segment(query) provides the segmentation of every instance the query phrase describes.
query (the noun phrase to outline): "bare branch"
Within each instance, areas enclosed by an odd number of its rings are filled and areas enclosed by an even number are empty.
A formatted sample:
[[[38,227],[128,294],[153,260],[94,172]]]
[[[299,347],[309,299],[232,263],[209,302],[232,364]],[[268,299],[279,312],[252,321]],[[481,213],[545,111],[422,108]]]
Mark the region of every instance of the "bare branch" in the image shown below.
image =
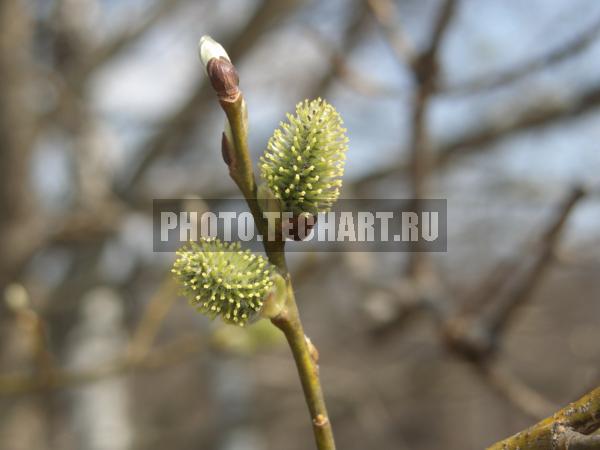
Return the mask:
[[[205,336],[191,335],[178,338],[170,343],[157,348],[140,359],[134,359],[130,357],[122,357],[94,368],[77,371],[70,371],[59,369],[52,370],[43,377],[30,376],[24,374],[0,375],[0,396],[22,395],[31,392],[70,388],[99,381],[107,378],[124,374],[136,370],[154,370],[177,363],[202,350],[207,344]]]
[[[459,84],[442,87],[440,90],[445,94],[454,95],[470,95],[479,93],[482,91],[494,89],[508,85],[534,73],[545,69],[549,66],[560,63],[581,53],[591,46],[594,42],[600,33],[600,19],[596,19],[590,26],[566,42],[544,54],[536,57],[521,64],[493,75],[467,81]]]
[[[572,430],[582,434],[588,434],[600,428],[600,386],[590,393],[547,418],[527,429],[491,446],[487,450],[572,450],[576,448],[585,449],[598,447],[569,447],[568,441],[565,437],[566,430]],[[584,445],[576,435],[575,443],[571,440],[572,445]],[[597,439],[586,439],[590,445],[597,445]]]
[[[566,450],[600,450],[600,435],[585,435],[577,432],[571,429],[565,429],[559,439],[559,448],[563,448]]]
[[[440,9],[432,34],[428,49],[423,53],[428,55],[427,57],[434,60],[437,56],[437,53],[440,47],[448,27],[452,19],[457,6],[458,0],[445,0]]]
[[[502,271],[511,277],[498,284],[498,289],[491,294],[491,298],[479,301],[479,308],[472,307],[464,309],[448,319],[443,325],[442,334],[449,349],[464,358],[479,363],[488,361],[498,347],[499,337],[507,326],[517,310],[530,298],[533,291],[539,284],[551,261],[556,247],[567,220],[579,200],[583,198],[584,190],[577,188],[572,191],[564,202],[559,208],[555,218],[547,225],[537,249],[524,256],[525,261],[512,271]],[[490,296],[489,292],[481,294]]]
[[[341,38],[341,47],[336,54],[332,48],[332,55],[330,68],[322,76],[311,83],[306,96],[309,98],[314,98],[318,96],[323,96],[332,83],[340,73],[340,64],[342,64],[342,59],[337,55],[345,55],[350,54],[355,47],[360,43],[365,31],[367,23],[368,15],[362,0],[360,0],[353,5],[353,14],[351,19],[345,29]]]
[[[404,278],[400,284],[390,285],[382,280],[369,281],[365,280],[361,283],[364,288],[384,290],[394,298],[394,306],[395,312],[387,317],[386,321],[375,324],[370,330],[372,337],[376,339],[388,338],[393,333],[397,331],[420,312],[426,312],[435,320],[437,325],[441,327],[451,316],[454,312],[450,299],[437,276],[431,271],[418,279]]]
[[[76,79],[80,82],[84,80],[98,68],[105,64],[145,34],[149,30],[166,16],[175,10],[179,4],[188,0],[158,0],[149,13],[140,22],[129,27],[121,34],[114,37],[109,41],[92,52],[91,56],[84,61],[83,66],[78,72]]]
[[[414,78],[417,83],[417,90],[413,99],[410,151],[410,176],[412,191],[412,196],[415,200],[414,210],[420,210],[420,199],[426,195],[427,188],[426,184],[430,169],[429,160],[430,148],[427,115],[431,97],[434,93],[438,78],[439,67],[437,55],[443,39],[456,7],[456,0],[445,0],[438,14],[427,49],[417,57],[412,66]],[[423,276],[430,268],[425,253],[418,251],[418,243],[416,243],[410,256],[408,270],[409,274],[416,277]]]
[[[571,102],[548,104],[544,97],[532,102],[532,106],[520,113],[515,114],[514,119],[496,123],[485,126],[475,131],[467,133],[441,147],[435,162],[436,166],[442,166],[448,163],[451,158],[482,150],[482,146],[488,146],[498,140],[518,132],[552,124],[562,120],[574,118],[591,111],[600,106],[600,85],[585,91]]]
[[[158,333],[161,325],[174,304],[176,298],[174,281],[169,273],[149,302],[135,331],[129,345],[127,352],[129,358],[134,361],[138,361],[147,356]]]
[[[416,58],[416,52],[404,33],[399,20],[399,16],[396,5],[390,0],[366,0],[370,10],[378,22],[382,29],[389,44],[399,60],[404,62],[410,67],[412,67]]]
[[[501,370],[494,364],[480,364],[478,367],[479,372],[486,381],[501,395],[522,412],[532,418],[538,420],[546,416],[547,414],[556,409],[555,405],[550,402],[543,396],[529,387],[513,375],[503,370]]]
[[[154,160],[167,153],[175,151],[189,136],[191,132],[197,124],[197,119],[210,105],[209,100],[213,98],[215,94],[212,88],[204,79],[198,81],[194,91],[182,106],[159,127],[160,131],[147,142],[141,158],[119,186],[119,190],[124,197],[131,196],[131,187],[137,182]],[[256,7],[256,12],[240,32],[228,40],[222,39],[223,45],[228,49],[228,53],[232,60],[237,60],[252,47],[256,44],[267,28],[272,24],[274,19],[291,12],[299,4],[301,0],[264,0],[261,4]]]
[[[327,88],[331,81],[336,77],[347,86],[359,94],[366,96],[388,97],[400,95],[402,91],[390,85],[386,85],[369,77],[359,70],[353,68],[349,62],[347,57],[352,50],[360,40],[362,32],[365,29],[366,15],[360,10],[356,12],[355,19],[346,29],[343,36],[342,48],[339,49],[324,36],[318,29],[309,26],[310,37],[314,39],[321,50],[325,49],[330,54],[330,70],[323,76],[319,82],[315,83],[317,95],[311,95],[308,97],[314,97],[323,93]]]
[[[431,167],[438,169],[445,167],[459,157],[491,150],[494,143],[520,132],[527,131],[541,127],[551,126],[567,119],[572,119],[593,111],[600,106],[600,86],[596,86],[583,92],[573,101],[565,103],[548,105],[547,101],[542,97],[532,102],[532,106],[523,111],[514,113],[513,119],[483,125],[475,129],[464,133],[451,141],[442,144],[433,149]],[[355,186],[360,189],[375,181],[405,171],[408,167],[405,161],[395,164],[388,165],[363,177],[355,182]]]
[[[504,330],[514,315],[515,311],[530,298],[533,291],[541,280],[553,258],[554,252],[557,246],[568,219],[578,203],[585,195],[585,191],[578,187],[572,190],[558,210],[555,217],[550,221],[543,233],[539,247],[525,267],[520,273],[508,280],[497,294],[496,298],[491,304],[490,309],[478,318],[488,331],[493,339]]]

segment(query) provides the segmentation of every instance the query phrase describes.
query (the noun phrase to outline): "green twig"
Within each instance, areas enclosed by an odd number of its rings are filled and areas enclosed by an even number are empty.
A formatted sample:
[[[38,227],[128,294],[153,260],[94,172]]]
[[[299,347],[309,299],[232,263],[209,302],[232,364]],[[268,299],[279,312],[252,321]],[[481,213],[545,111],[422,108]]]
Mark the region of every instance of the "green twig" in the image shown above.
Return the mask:
[[[333,434],[326,407],[319,377],[318,364],[318,354],[316,350],[305,336],[295,299],[291,282],[288,277],[288,294],[286,307],[283,312],[272,320],[273,324],[282,330],[285,335],[293,354],[297,366],[305,397],[310,413],[318,450],[334,450],[335,446]]]
[[[286,281],[287,291],[285,306],[279,314],[271,319],[273,324],[279,328],[285,335],[296,363],[304,394],[311,417],[316,442],[318,450],[335,450],[333,433],[326,407],[319,376],[317,351],[305,335],[295,299],[291,278],[288,272],[285,256],[285,241],[264,239],[263,244],[267,255],[271,263],[275,265]],[[237,84],[238,80],[235,69],[227,57],[219,56],[206,61],[207,71],[228,121],[228,127],[223,137],[223,155],[231,176],[244,196],[259,231],[263,236],[267,236],[268,223],[264,217],[257,198],[257,189],[253,167],[248,146],[247,121],[247,114],[245,102]]]

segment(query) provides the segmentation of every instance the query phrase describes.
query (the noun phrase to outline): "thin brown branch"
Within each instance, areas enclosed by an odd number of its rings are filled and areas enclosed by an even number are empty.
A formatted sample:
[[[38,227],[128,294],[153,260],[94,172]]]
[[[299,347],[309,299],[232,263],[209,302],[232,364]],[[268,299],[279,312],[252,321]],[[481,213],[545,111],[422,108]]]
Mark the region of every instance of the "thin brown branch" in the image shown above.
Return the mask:
[[[438,51],[442,43],[444,36],[453,17],[459,0],[445,0],[440,9],[432,34],[428,49],[424,54],[430,59],[436,59]]]
[[[481,363],[488,361],[495,353],[502,334],[521,306],[531,299],[534,289],[539,285],[551,262],[560,237],[569,217],[577,203],[582,199],[585,194],[582,188],[575,188],[558,208],[556,214],[544,228],[538,246],[523,256],[514,270],[503,272],[511,276],[498,285],[497,291],[481,293],[488,298],[481,299],[470,307],[462,310],[449,318],[443,325],[442,334],[449,349],[454,353],[469,360]]]
[[[578,196],[582,191],[577,187],[569,195],[564,204],[559,209],[558,216],[547,224],[539,233],[540,237],[533,243],[522,249],[522,255],[513,258],[500,261],[466,299],[461,307],[463,314],[473,313],[481,310],[495,300],[514,285],[512,281],[531,268],[532,264],[528,259],[529,254],[542,259],[539,264],[547,264],[555,260],[559,262],[556,257],[557,247],[557,240],[560,234],[560,229],[565,226],[567,215],[571,213],[576,202],[583,198]]]
[[[494,89],[505,86],[520,80],[534,73],[545,69],[552,65],[560,63],[581,53],[587,49],[593,44],[600,33],[600,19],[596,19],[590,26],[576,35],[566,42],[542,55],[536,57],[511,68],[490,76],[469,80],[459,84],[442,87],[440,90],[445,94],[456,95],[470,95],[479,93],[482,91]]]
[[[57,66],[53,69],[42,67],[38,68],[39,75],[45,82],[50,81],[58,93],[56,106],[41,115],[36,131],[37,135],[48,126],[52,126],[57,121],[65,121],[70,122],[68,128],[74,128],[73,123],[78,124],[76,128],[80,128],[90,120],[82,116],[93,115],[83,100],[86,84],[95,73],[104,65],[108,63],[140,39],[158,23],[171,13],[175,11],[180,4],[187,0],[157,0],[148,12],[138,22],[130,24],[124,31],[118,32],[106,42],[94,46],[90,43],[87,35],[80,30],[76,31],[65,22],[73,21],[73,15],[69,5],[62,5],[57,8],[58,16],[54,25],[54,51],[57,61]]]
[[[539,284],[553,259],[554,254],[568,219],[578,203],[585,196],[585,192],[582,188],[578,187],[572,190],[562,204],[557,209],[555,217],[551,219],[543,232],[539,246],[524,269],[518,274],[507,281],[499,292],[487,311],[482,314],[479,319],[483,325],[489,332],[493,339],[504,330],[514,316],[516,311],[530,298],[533,291]]]
[[[324,74],[312,82],[306,93],[306,98],[315,98],[319,96],[323,96],[339,75],[339,64],[341,60],[337,55],[347,55],[351,53],[361,41],[367,28],[368,20],[368,15],[362,0],[352,4],[353,8],[353,13],[341,37],[341,43],[338,53],[331,49],[332,55],[330,67]]]
[[[26,336],[29,342],[29,350],[34,363],[36,373],[43,378],[53,369],[54,363],[54,359],[48,348],[47,333],[47,327],[44,320],[31,305],[31,300],[27,291],[24,286],[15,283],[9,285],[4,291],[4,299],[8,307],[14,314],[16,319],[16,323],[20,333]]]
[[[508,285],[507,291],[500,290],[501,296],[492,303],[492,308],[479,315],[474,311],[448,311],[448,302],[432,294],[439,290],[429,288],[429,297],[423,285],[419,285],[411,298],[410,313],[429,305],[428,311],[435,314],[445,344],[452,354],[471,364],[490,386],[526,414],[538,418],[552,409],[552,405],[542,396],[528,387],[517,379],[503,372],[498,371],[491,359],[496,348],[497,336],[506,325],[518,307],[529,298],[534,288],[539,282],[552,257],[566,223],[576,204],[584,197],[585,193],[582,188],[575,188],[559,208],[555,216],[544,229],[541,240],[532,258],[533,262],[528,265],[521,275],[498,286]],[[396,327],[404,323],[406,313],[401,308],[396,317],[376,329],[376,333],[387,335]]]
[[[148,305],[135,331],[130,344],[122,356],[114,360],[90,369],[71,371],[58,368],[53,365],[43,345],[44,336],[41,319],[30,307],[21,306],[19,302],[7,299],[13,307],[24,327],[31,328],[35,334],[36,356],[43,364],[42,369],[30,374],[0,375],[0,396],[21,394],[33,391],[43,391],[61,388],[68,388],[100,380],[135,370],[146,370],[162,367],[179,361],[199,348],[203,339],[197,336],[185,337],[152,351],[151,348],[162,323],[176,298],[172,280],[169,276],[162,284]]]
[[[28,175],[31,151],[33,146],[33,133],[37,117],[30,100],[32,93],[32,77],[33,63],[31,57],[33,27],[31,23],[33,13],[29,4],[18,0],[7,0],[0,2],[0,170],[0,257],[0,290],[12,277],[14,266],[27,251],[33,238],[43,227],[35,211],[33,198],[28,183]]]
[[[119,191],[126,197],[132,195],[131,188],[141,177],[152,163],[161,156],[177,150],[188,137],[197,125],[198,117],[211,106],[210,100],[214,98],[214,91],[202,76],[188,100],[171,116],[159,127],[160,131],[149,140],[144,146],[144,150],[141,158],[119,186]],[[257,43],[274,20],[292,12],[301,0],[264,0],[256,8],[255,12],[244,27],[233,38],[223,39],[222,43],[233,61],[241,59],[244,54]]]
[[[439,73],[438,52],[443,40],[444,35],[449,25],[456,7],[456,0],[444,0],[435,22],[429,44],[425,51],[419,55],[412,65],[414,78],[417,85],[417,90],[413,98],[411,128],[410,157],[410,179],[414,203],[413,210],[420,211],[421,199],[426,196],[427,188],[427,181],[430,169],[430,147],[427,115],[431,98],[435,91]],[[409,258],[408,274],[415,277],[421,277],[430,270],[429,263],[424,252],[419,251],[418,243],[415,243]]]
[[[543,126],[552,125],[559,121],[578,117],[595,109],[600,105],[600,85],[582,92],[575,100],[569,102],[548,104],[544,97],[532,102],[530,107],[520,113],[515,114],[513,119],[503,118],[503,122],[498,122],[483,126],[473,132],[468,132],[443,146],[439,150],[435,165],[444,166],[453,158],[481,150],[484,146],[488,146],[501,139],[521,131],[528,130]]]
[[[511,118],[505,117],[500,121],[482,125],[465,132],[454,139],[434,147],[430,165],[432,169],[442,169],[461,157],[492,150],[494,144],[519,132],[530,131],[541,127],[552,126],[562,121],[573,119],[594,111],[600,106],[600,85],[581,92],[575,100],[559,104],[549,104],[544,97],[531,101],[531,107],[519,112],[515,112]],[[372,183],[407,170],[408,166],[405,161],[395,164],[390,164],[363,177],[355,182],[355,186],[360,190]]]
[[[175,283],[170,273],[164,281],[163,281],[146,307],[129,345],[128,352],[129,357],[133,360],[139,360],[144,358],[150,351],[161,325],[174,304],[176,298],[175,291]]]
[[[544,417],[552,411],[556,410],[556,406],[539,393],[535,391],[513,375],[504,370],[499,369],[495,364],[478,364],[478,371],[494,390],[507,400],[519,410],[533,419],[538,420]]]
[[[100,381],[107,378],[121,375],[138,370],[153,370],[172,365],[184,360],[190,356],[197,353],[207,345],[206,336],[191,335],[182,337],[157,348],[140,359],[135,359],[128,356],[124,356],[117,359],[90,369],[75,371],[60,369],[54,369],[43,377],[33,376],[26,374],[8,374],[0,375],[0,396],[10,396],[57,389],[68,389],[83,385]]]
[[[188,0],[158,0],[146,16],[137,23],[130,26],[120,34],[112,38],[107,42],[92,51],[91,55],[83,62],[83,66],[78,70],[77,80],[80,82],[84,80],[97,69],[112,59],[139,39],[154,26],[169,14],[176,10],[179,4]]]
[[[382,280],[371,282],[366,280],[361,284],[365,288],[372,290],[378,289],[383,290],[392,296],[394,303],[395,311],[383,322],[376,323],[369,331],[374,339],[382,339],[390,337],[392,333],[396,332],[421,312],[426,312],[430,314],[439,326],[446,322],[453,313],[453,308],[449,298],[435,273],[430,272],[417,280],[410,278],[403,279],[403,284],[391,286]]]
[[[494,293],[501,289],[503,285],[515,272],[518,262],[512,259],[506,259],[499,262],[491,269],[489,273],[483,276],[482,278],[470,292],[466,293],[460,305],[462,315],[470,315],[480,310],[491,301],[493,296],[489,293]]]
[[[367,5],[381,27],[390,46],[396,55],[397,58],[412,67],[416,58],[416,52],[403,31],[399,18],[397,7],[391,0],[366,0]]]
[[[387,85],[371,78],[362,71],[355,69],[348,60],[348,55],[360,40],[361,33],[365,28],[365,14],[359,10],[355,14],[355,18],[347,28],[343,36],[342,48],[338,49],[332,42],[317,29],[310,26],[308,27],[309,35],[316,43],[321,51],[325,50],[329,54],[330,64],[330,69],[316,84],[316,95],[309,95],[310,98],[322,95],[334,78],[336,78],[358,94],[371,97],[389,97],[401,95],[402,91],[390,85]]]
[[[416,316],[421,312],[425,311],[427,303],[423,297],[415,295],[417,293],[411,293],[407,296],[398,295],[396,291],[392,301],[393,313],[382,320],[378,318],[369,331],[372,338],[378,340],[389,339],[392,333],[397,333]],[[371,287],[369,291],[374,292],[377,287]]]

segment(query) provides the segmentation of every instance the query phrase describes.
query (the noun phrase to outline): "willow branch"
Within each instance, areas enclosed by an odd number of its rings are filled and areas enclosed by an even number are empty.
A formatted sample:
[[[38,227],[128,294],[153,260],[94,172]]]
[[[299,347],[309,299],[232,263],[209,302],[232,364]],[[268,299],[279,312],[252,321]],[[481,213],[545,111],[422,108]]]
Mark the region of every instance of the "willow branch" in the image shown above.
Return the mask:
[[[341,45],[339,52],[335,53],[332,48],[331,60],[332,64],[330,65],[329,70],[325,71],[322,75],[311,83],[307,90],[306,95],[307,98],[315,98],[324,94],[336,78],[344,68],[339,66],[343,63],[339,55],[349,55],[363,40],[364,35],[367,28],[369,17],[363,4],[363,0],[357,2],[352,4],[352,8],[353,14],[341,37]],[[320,47],[327,46],[323,41],[325,40],[320,38]],[[313,29],[313,37],[320,35]]]
[[[45,373],[44,377],[20,373],[16,374],[5,374],[0,376],[0,396],[13,396],[35,392],[59,389],[68,389],[87,384],[101,381],[105,379],[139,370],[153,370],[175,364],[198,352],[206,346],[206,336],[191,335],[179,338],[152,351],[139,358],[126,355],[89,369],[84,369],[75,371],[57,368]]]
[[[598,442],[597,436],[585,436],[600,428],[600,386],[588,394],[535,425],[489,447],[488,450],[558,450],[591,449],[597,448]]]
[[[137,182],[156,159],[168,153],[175,151],[197,126],[197,119],[206,109],[210,105],[209,101],[212,97],[212,88],[201,80],[199,80],[193,92],[185,103],[159,127],[159,132],[147,141],[144,145],[144,151],[141,157],[117,188],[124,197],[130,196],[131,188]],[[300,4],[302,0],[263,0],[256,8],[255,12],[243,28],[230,39],[225,40],[225,45],[228,50],[228,54],[234,59],[240,59],[242,55],[256,44],[275,19],[291,12]]]
[[[507,281],[496,300],[492,303],[489,310],[479,318],[493,338],[503,331],[520,306],[530,298],[533,291],[540,282],[553,258],[554,253],[568,219],[581,199],[585,197],[585,191],[581,188],[577,187],[570,192],[562,204],[557,208],[556,215],[549,222],[542,235],[538,250],[534,252],[534,256],[526,269],[512,279]]]
[[[353,67],[348,58],[354,48],[361,42],[367,28],[369,17],[363,4],[363,0],[360,0],[353,10],[354,14],[345,29],[341,38],[341,45],[334,44],[331,39],[311,24],[306,27],[310,38],[314,40],[320,51],[324,50],[329,54],[330,65],[329,69],[311,85],[307,99],[321,96],[335,79],[340,81],[360,95],[382,97],[389,97],[399,95],[403,92],[399,89],[376,80],[359,70]]]
[[[572,100],[554,104],[548,104],[546,96],[541,96],[531,101],[530,106],[516,113],[488,123],[483,123],[470,130],[464,132],[455,138],[432,147],[431,169],[443,169],[461,157],[493,150],[493,144],[519,133],[533,130],[538,128],[552,126],[564,120],[574,119],[596,110],[600,105],[600,86],[595,86],[582,92]],[[372,183],[407,170],[408,166],[404,160],[396,164],[391,164],[370,173],[355,182],[356,189],[362,189]]]
[[[248,145],[248,134],[247,111],[235,68],[228,58],[220,57],[214,57],[205,62],[208,76],[226,115],[228,125],[222,139],[222,150],[223,158],[229,169],[229,174],[244,196],[259,231],[264,236],[269,236],[267,222],[258,203],[256,182]],[[285,240],[264,239],[263,243],[266,254],[270,261],[286,279],[287,293],[283,309],[271,320],[284,334],[288,342],[296,364],[312,423],[316,443],[319,450],[336,450],[333,433],[325,403],[318,371],[316,349],[305,335],[296,302],[290,275],[288,271],[284,252]]]
[[[171,277],[167,277],[161,284],[157,291],[145,308],[143,315],[134,333],[127,351],[130,358],[134,360],[141,360],[149,353],[162,324],[174,304],[176,298],[174,281]]]
[[[511,404],[523,413],[531,418],[538,420],[546,416],[549,412],[557,409],[554,404],[539,393],[531,388],[514,375],[504,370],[499,369],[496,364],[482,364],[477,365],[478,372],[482,377],[494,390]]]
[[[318,353],[312,344],[305,335],[295,300],[291,281],[287,284],[289,289],[287,306],[283,313],[272,320],[273,324],[279,328],[285,335],[293,355],[301,382],[306,402],[311,416],[314,436],[319,450],[335,450],[335,445],[333,433],[326,406],[319,376],[318,359]]]
[[[161,284],[159,288],[146,307],[141,319],[134,332],[133,337],[128,347],[118,358],[92,368],[80,370],[70,370],[56,367],[46,347],[44,329],[45,325],[41,317],[28,304],[21,304],[7,295],[7,302],[25,329],[32,332],[35,346],[34,351],[38,370],[30,374],[0,374],[0,396],[7,395],[23,394],[28,392],[61,388],[70,388],[78,385],[101,380],[105,378],[138,369],[147,369],[164,366],[177,361],[194,352],[204,338],[197,336],[185,337],[152,351],[152,346],[163,322],[176,298],[174,294],[174,281],[168,276]]]
[[[565,429],[562,433],[558,440],[559,442],[559,446],[563,446],[567,450],[600,450],[600,435],[585,435],[570,429]]]
[[[590,47],[595,41],[600,33],[600,18],[597,18],[590,26],[579,33],[569,40],[543,54],[496,74],[476,79],[469,80],[459,84],[446,86],[440,90],[445,94],[456,95],[475,94],[488,90],[499,88],[518,81],[531,74],[542,70],[552,65],[560,63],[581,53]]]
[[[104,65],[122,52],[144,35],[148,31],[166,16],[177,8],[179,4],[188,0],[160,0],[152,8],[145,17],[138,22],[129,27],[123,32],[97,48],[91,54],[83,63],[75,78],[75,83],[80,83],[86,80],[95,70]]]
[[[36,241],[38,233],[43,229],[44,223],[35,212],[35,200],[27,183],[32,149],[34,145],[33,132],[36,126],[37,115],[27,100],[32,94],[32,76],[33,66],[30,50],[33,42],[30,5],[26,2],[15,0],[0,1],[0,94],[0,173],[0,246],[2,250],[0,257],[0,290],[12,278],[23,255],[28,253],[32,241]]]
[[[389,44],[396,55],[396,57],[412,67],[417,57],[416,52],[411,43],[403,31],[398,17],[399,15],[395,3],[390,0],[366,0],[367,5],[380,26]]]
[[[441,7],[433,29],[428,47],[418,57],[412,64],[414,78],[417,83],[417,90],[413,100],[411,143],[410,144],[410,176],[413,198],[415,202],[414,209],[419,211],[421,200],[427,193],[427,181],[430,169],[430,146],[427,114],[430,106],[430,100],[435,91],[438,79],[439,66],[438,57],[438,52],[455,10],[457,0],[445,0]],[[410,256],[408,273],[419,278],[429,269],[426,254],[420,250],[417,242]]]

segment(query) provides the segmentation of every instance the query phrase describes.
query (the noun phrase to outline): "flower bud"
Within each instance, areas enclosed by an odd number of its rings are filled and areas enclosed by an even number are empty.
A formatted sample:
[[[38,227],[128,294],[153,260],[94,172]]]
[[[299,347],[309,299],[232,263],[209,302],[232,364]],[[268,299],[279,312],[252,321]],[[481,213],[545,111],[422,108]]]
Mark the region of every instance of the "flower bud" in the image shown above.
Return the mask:
[[[219,98],[226,100],[233,101],[237,99],[240,93],[239,86],[239,76],[224,48],[210,37],[205,35],[200,39],[199,46],[199,55],[211,83]]]
[[[278,276],[275,269],[264,257],[252,253],[248,250],[241,250],[239,243],[224,243],[215,239],[203,238],[197,243],[189,243],[177,252],[177,257],[172,270],[176,277],[183,285],[184,294],[189,298],[191,304],[204,314],[212,318],[220,316],[224,322],[242,326],[257,317],[274,284],[274,277]]]

